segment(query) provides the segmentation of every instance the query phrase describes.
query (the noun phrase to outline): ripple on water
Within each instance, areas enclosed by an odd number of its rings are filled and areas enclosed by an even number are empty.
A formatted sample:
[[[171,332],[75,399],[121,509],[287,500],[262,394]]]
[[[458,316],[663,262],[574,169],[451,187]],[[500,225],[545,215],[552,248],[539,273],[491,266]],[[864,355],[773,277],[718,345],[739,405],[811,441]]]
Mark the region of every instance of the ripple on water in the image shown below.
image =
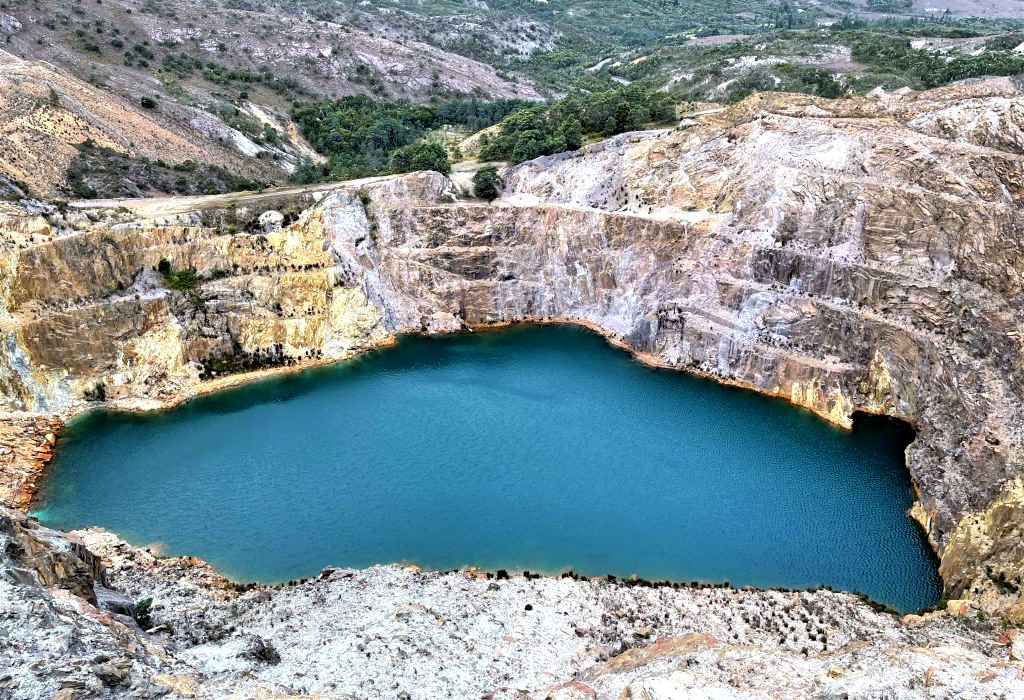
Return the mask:
[[[65,529],[99,524],[136,544],[160,541],[167,552],[196,554],[236,579],[276,582],[312,575],[326,565],[357,566],[403,561],[443,570],[467,565],[554,573],[569,567],[579,573],[793,588],[829,587],[859,591],[905,612],[936,603],[940,593],[936,562],[922,534],[905,513],[913,501],[902,452],[912,435],[903,424],[860,416],[849,433],[781,402],[679,373],[644,368],[588,331],[567,327],[521,327],[502,331],[438,338],[406,338],[396,347],[341,364],[243,385],[156,415],[90,414],[69,423],[41,492],[38,516]]]

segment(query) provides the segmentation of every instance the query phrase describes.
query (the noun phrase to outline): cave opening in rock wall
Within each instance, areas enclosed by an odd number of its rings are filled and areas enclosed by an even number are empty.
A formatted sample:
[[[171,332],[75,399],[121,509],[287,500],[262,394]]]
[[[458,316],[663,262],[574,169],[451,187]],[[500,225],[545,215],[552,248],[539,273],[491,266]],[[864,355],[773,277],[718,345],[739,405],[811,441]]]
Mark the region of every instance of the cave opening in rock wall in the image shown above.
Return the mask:
[[[858,592],[905,612],[935,604],[941,592],[936,560],[921,530],[905,513],[914,500],[903,457],[914,431],[899,421],[859,414],[848,432],[786,403],[678,372],[647,369],[591,332],[569,326],[523,327],[439,338],[406,337],[396,346],[328,367],[310,369],[212,394],[159,414],[90,413],[69,423],[35,507],[41,520],[62,528],[100,526],[168,554],[196,554],[236,580],[284,581],[314,575],[324,566],[360,567],[402,561],[440,570],[466,566],[553,574],[568,570],[584,575],[804,589],[825,586]]]

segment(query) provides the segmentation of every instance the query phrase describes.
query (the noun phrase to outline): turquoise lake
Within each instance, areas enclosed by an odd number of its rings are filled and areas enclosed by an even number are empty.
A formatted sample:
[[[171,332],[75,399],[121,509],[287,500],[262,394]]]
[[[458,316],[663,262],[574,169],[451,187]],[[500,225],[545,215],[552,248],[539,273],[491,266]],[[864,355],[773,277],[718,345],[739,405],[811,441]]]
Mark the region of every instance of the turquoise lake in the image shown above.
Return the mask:
[[[791,588],[825,586],[858,592],[905,612],[934,604],[942,593],[935,558],[916,524],[905,514],[913,500],[902,453],[914,435],[903,423],[860,415],[849,433],[785,403],[688,375],[645,368],[586,330],[551,325],[435,338],[405,338],[397,346],[329,367],[307,370],[202,397],[166,413],[143,415],[94,412],[69,423],[33,513],[47,524],[66,529],[97,525],[165,553],[198,555],[233,579],[278,582],[314,575],[326,565],[358,567],[399,561],[443,570],[469,565],[494,570],[577,573]]]

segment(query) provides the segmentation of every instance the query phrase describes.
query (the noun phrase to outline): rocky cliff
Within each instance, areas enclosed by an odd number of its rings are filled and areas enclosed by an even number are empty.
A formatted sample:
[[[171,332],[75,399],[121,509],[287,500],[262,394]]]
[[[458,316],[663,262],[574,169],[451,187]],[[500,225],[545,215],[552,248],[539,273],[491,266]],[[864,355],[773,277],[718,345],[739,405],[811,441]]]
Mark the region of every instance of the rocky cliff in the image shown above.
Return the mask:
[[[564,321],[586,324],[649,363],[696,372],[787,399],[844,426],[858,410],[902,417],[919,430],[906,458],[919,497],[913,511],[939,554],[948,598],[973,598],[986,611],[1022,622],[1024,415],[1023,309],[1024,240],[1018,210],[1024,185],[1024,94],[1009,80],[990,80],[917,94],[905,92],[831,101],[795,95],[757,95],[735,106],[689,115],[673,130],[631,134],[510,169],[502,198],[490,205],[464,198],[445,177],[429,173],[252,196],[129,201],[59,207],[37,203],[5,204],[0,212],[0,389],[23,446],[10,445],[4,498],[25,500],[50,426],[25,427],[37,414],[62,418],[99,403],[134,409],[159,407],[268,370],[342,358],[410,332],[446,332],[498,323]],[[197,269],[199,285],[174,291],[156,268],[163,259],[176,270]]]

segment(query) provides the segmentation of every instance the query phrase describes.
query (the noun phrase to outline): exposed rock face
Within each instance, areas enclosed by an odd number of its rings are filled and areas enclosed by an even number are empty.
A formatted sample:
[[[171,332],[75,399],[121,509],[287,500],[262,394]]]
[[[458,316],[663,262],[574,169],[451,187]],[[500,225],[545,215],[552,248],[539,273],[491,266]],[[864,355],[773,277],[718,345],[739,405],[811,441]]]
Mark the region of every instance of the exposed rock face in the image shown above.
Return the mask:
[[[100,530],[67,535],[39,527],[23,514],[0,510],[0,602],[5,616],[0,622],[0,686],[5,697],[135,697],[264,698],[304,696],[334,698],[458,698],[531,699],[724,697],[891,697],[896,688],[904,698],[1011,698],[1024,684],[1018,631],[1004,632],[997,619],[979,620],[970,604],[952,605],[948,611],[901,619],[874,611],[852,595],[828,592],[798,593],[649,588],[567,579],[494,579],[472,572],[438,573],[379,566],[360,571],[327,569],[317,578],[295,586],[237,588],[193,558],[158,559]],[[116,600],[135,600],[154,597],[150,632],[144,633]]]
[[[51,458],[56,435],[64,425],[58,418],[31,413],[0,414],[0,471],[4,476],[0,481],[0,502],[11,504],[19,508],[27,508],[35,489],[35,480],[44,470]]]
[[[1018,214],[1024,181],[1020,141],[1024,97],[1010,81],[995,80],[921,93],[832,101],[789,95],[759,95],[731,108],[695,116],[675,130],[624,135],[574,153],[533,161],[508,171],[506,192],[494,205],[460,200],[448,179],[428,173],[342,184],[332,189],[240,197],[112,203],[106,211],[5,206],[0,230],[0,382],[7,410],[69,415],[101,400],[126,409],[160,406],[238,379],[225,373],[342,358],[409,332],[444,332],[494,323],[565,320],[589,325],[650,363],[696,371],[790,400],[844,426],[858,410],[903,417],[919,429],[907,460],[920,497],[913,511],[939,553],[948,598],[973,597],[988,611],[1023,620],[1021,527],[1024,406],[1023,295],[1024,239]],[[176,270],[194,266],[203,280],[195,291],[169,292],[155,269],[162,258]]]

